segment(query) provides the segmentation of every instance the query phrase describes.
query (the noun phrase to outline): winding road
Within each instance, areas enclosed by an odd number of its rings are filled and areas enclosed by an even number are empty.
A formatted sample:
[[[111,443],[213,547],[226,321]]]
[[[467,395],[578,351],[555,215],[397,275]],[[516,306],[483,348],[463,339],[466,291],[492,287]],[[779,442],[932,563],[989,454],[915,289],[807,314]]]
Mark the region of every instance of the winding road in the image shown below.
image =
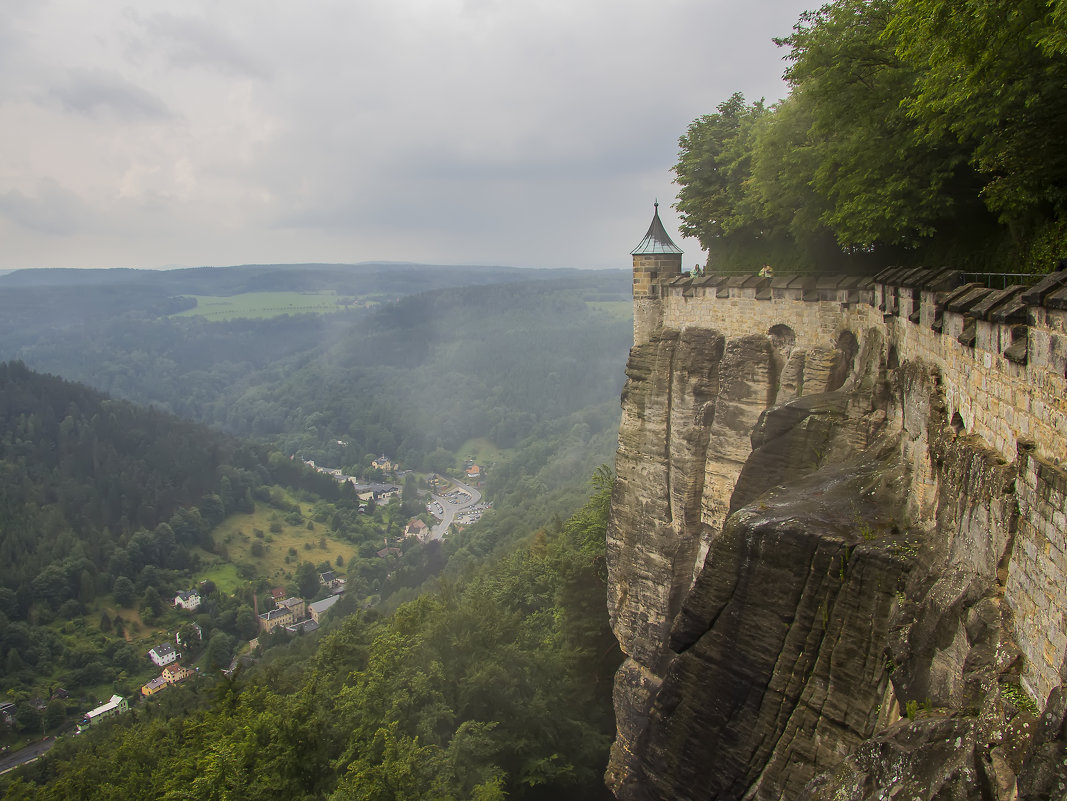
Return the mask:
[[[17,751],[4,753],[0,758],[0,776],[23,765],[34,761],[39,758],[55,744],[55,737],[51,736],[46,739],[29,745]]]
[[[479,503],[482,497],[480,491],[473,487],[462,483],[454,479],[449,479],[452,483],[452,490],[458,489],[468,494],[466,498],[461,498],[456,502],[444,496],[436,495],[430,496],[441,506],[443,517],[439,522],[431,528],[430,540],[439,540],[443,538],[458,513]]]

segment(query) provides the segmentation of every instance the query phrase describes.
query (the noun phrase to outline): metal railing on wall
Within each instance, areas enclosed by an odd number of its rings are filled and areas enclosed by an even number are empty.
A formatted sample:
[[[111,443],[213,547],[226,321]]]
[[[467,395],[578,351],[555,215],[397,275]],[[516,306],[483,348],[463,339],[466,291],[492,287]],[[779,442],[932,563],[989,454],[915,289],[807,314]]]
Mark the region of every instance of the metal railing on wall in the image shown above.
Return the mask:
[[[1023,273],[964,273],[964,281],[970,283],[980,283],[991,289],[1004,289],[1009,286],[1016,285],[1030,286],[1043,278],[1045,274]]]
[[[1031,286],[1042,278],[1045,274],[1025,273],[963,273],[963,279],[964,283],[978,283],[992,289],[1004,289],[1013,285]],[[725,268],[717,268],[713,270],[696,269],[682,273],[691,277],[712,274],[723,276],[746,275],[757,275],[759,271]],[[773,277],[792,277],[801,275],[820,276],[826,274],[818,270],[800,269],[786,267],[782,268],[776,267],[773,273]],[[840,273],[830,273],[836,275]]]

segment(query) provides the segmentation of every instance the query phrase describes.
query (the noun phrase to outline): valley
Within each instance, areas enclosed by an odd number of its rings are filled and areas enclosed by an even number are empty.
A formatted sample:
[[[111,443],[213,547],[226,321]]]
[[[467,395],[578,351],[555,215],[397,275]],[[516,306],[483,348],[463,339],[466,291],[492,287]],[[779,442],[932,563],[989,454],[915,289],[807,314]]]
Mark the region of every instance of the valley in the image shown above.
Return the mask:
[[[565,625],[544,657],[558,660],[560,691],[574,681],[569,664],[583,648],[565,626],[595,627],[604,644],[592,662],[606,689],[614,651],[601,614],[568,623],[562,607],[543,620],[530,604],[559,604],[567,592],[602,606],[602,582],[570,576],[586,559],[564,522],[588,498],[588,477],[611,457],[629,329],[627,275],[611,273],[404,268],[420,277],[398,283],[389,269],[372,270],[368,284],[339,268],[259,268],[187,272],[188,282],[165,274],[0,276],[0,304],[37,306],[27,325],[0,325],[0,358],[14,383],[0,391],[0,465],[10,476],[0,518],[0,550],[14,567],[0,573],[0,654],[5,692],[14,702],[0,739],[11,747],[59,731],[114,694],[132,709],[59,746],[49,760],[26,767],[42,779],[66,759],[81,760],[99,737],[138,737],[156,721],[212,713],[211,697],[230,681],[261,688],[300,681],[332,637],[374,636],[402,623],[406,606],[433,603],[434,592],[458,593],[439,614],[461,615],[460,601],[485,582],[514,581],[549,552],[557,555],[539,569],[545,589],[521,603],[527,612],[498,611],[517,644],[530,627]],[[311,603],[331,596],[324,574],[345,591],[312,630],[301,621],[265,630],[261,621],[278,603],[298,600],[309,624]],[[595,763],[606,755],[611,708],[604,693],[592,702],[605,728],[593,741],[600,750],[576,787],[601,787]],[[171,683],[146,654],[181,636],[176,664],[192,669]],[[133,482],[109,489],[100,447],[113,448],[113,479]],[[196,590],[201,604],[189,612],[173,605],[179,593]],[[141,463],[149,453],[158,457],[158,478],[145,479]],[[41,376],[36,371],[58,374],[109,393]],[[23,536],[48,526],[51,534],[32,543]],[[337,297],[381,299],[336,305]],[[62,299],[81,296],[73,315]],[[556,784],[550,772],[530,785]]]

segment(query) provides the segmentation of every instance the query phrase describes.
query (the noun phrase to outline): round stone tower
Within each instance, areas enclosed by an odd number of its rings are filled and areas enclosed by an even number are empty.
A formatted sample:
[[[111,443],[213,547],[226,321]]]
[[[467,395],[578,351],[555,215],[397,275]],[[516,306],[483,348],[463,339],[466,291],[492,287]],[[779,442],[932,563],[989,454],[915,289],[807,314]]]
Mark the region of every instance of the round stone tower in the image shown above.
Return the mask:
[[[635,345],[645,343],[660,326],[661,316],[661,284],[681,275],[682,255],[683,251],[675,245],[666,232],[658,216],[658,200],[654,205],[654,215],[646,235],[631,253],[633,257],[634,341]]]

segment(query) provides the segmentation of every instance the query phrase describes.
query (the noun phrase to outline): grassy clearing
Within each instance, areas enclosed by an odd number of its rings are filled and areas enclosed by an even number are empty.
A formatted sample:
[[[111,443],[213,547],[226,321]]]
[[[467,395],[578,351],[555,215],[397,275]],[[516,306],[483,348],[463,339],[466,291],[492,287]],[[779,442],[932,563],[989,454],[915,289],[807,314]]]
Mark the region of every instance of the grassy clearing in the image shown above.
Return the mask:
[[[222,321],[240,318],[269,318],[287,314],[314,313],[328,313],[338,311],[346,305],[361,306],[372,305],[364,299],[338,295],[334,290],[315,292],[258,292],[229,296],[203,296],[191,295],[198,301],[195,308],[183,311],[173,316],[202,316],[214,321]]]
[[[153,640],[166,631],[169,622],[168,616],[171,599],[162,597],[164,612],[154,624],[147,623],[142,617],[137,607],[140,599],[135,602],[133,607],[127,608],[118,606],[112,596],[110,594],[97,597],[80,620],[81,626],[73,623],[64,624],[59,628],[67,635],[78,629],[91,631],[99,628],[101,615],[105,613],[113,622],[116,617],[121,618],[125,641],[135,643],[142,640]],[[114,635],[109,631],[109,637]]]
[[[470,439],[463,443],[457,454],[457,470],[468,459],[472,459],[481,466],[486,466],[498,461],[509,452],[499,448],[487,438],[480,437]]]
[[[265,578],[276,586],[292,580],[294,571],[301,561],[309,561],[315,564],[326,561],[336,570],[343,571],[336,563],[339,555],[345,565],[357,550],[353,544],[333,537],[323,524],[312,522],[308,529],[310,514],[308,505],[300,504],[299,523],[294,513],[284,512],[265,504],[257,503],[254,514],[233,514],[212,532],[218,561],[206,566],[204,577],[213,580],[222,592],[230,592],[253,578]]]
[[[202,557],[206,569],[202,569],[199,574],[199,580],[211,580],[222,594],[231,594],[240,586],[246,583],[238,574],[236,566],[231,563],[222,561],[218,556],[204,552],[205,556]]]

